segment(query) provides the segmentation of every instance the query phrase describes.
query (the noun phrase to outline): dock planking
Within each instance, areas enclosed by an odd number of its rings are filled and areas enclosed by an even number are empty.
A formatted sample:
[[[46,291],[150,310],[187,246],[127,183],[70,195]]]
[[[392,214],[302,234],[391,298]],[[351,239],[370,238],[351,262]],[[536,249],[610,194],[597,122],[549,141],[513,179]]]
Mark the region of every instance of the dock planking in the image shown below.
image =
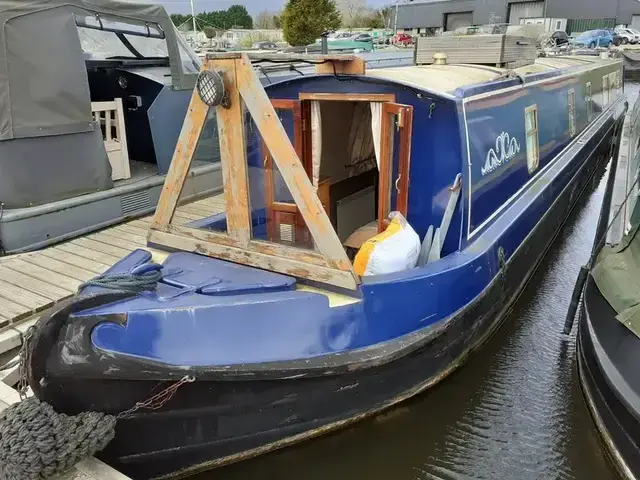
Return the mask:
[[[17,328],[22,323],[55,304],[73,295],[82,283],[103,273],[113,264],[137,248],[145,248],[147,231],[151,223],[151,216],[130,221],[34,252],[5,257],[0,262],[0,332],[12,327]],[[224,211],[225,206],[223,195],[220,194],[190,202],[177,207],[174,223],[182,224]],[[0,353],[5,351],[0,345]]]

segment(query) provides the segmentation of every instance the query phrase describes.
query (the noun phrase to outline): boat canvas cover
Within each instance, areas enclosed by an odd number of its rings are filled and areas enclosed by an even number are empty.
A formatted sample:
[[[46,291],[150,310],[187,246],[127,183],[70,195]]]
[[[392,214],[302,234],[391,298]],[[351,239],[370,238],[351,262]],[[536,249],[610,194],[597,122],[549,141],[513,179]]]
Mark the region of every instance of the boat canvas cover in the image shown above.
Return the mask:
[[[604,246],[593,269],[592,274],[599,290],[611,306],[618,314],[616,318],[640,337],[640,224],[636,224],[634,228],[626,235],[617,246]]]
[[[106,0],[0,0],[0,124],[0,140],[68,134],[92,131],[93,127],[90,105],[90,96],[85,63],[74,14],[85,16],[101,15],[157,24],[164,30],[170,61],[173,87],[179,89],[193,88],[195,76],[183,70],[180,58],[180,40],[170,18],[163,6]]]

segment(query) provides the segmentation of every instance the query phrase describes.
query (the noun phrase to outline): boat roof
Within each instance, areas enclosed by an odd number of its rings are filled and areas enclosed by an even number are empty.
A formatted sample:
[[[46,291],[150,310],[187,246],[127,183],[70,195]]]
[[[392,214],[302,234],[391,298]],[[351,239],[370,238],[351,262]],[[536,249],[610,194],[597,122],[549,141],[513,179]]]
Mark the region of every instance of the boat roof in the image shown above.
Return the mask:
[[[416,88],[442,94],[452,94],[462,88],[494,81],[502,77],[506,77],[511,73],[520,76],[558,71],[574,67],[591,67],[595,64],[604,64],[615,60],[606,60],[593,56],[574,56],[545,57],[536,59],[534,63],[514,69],[508,69],[483,65],[469,64],[427,65],[368,70],[366,75],[395,82],[406,84]]]

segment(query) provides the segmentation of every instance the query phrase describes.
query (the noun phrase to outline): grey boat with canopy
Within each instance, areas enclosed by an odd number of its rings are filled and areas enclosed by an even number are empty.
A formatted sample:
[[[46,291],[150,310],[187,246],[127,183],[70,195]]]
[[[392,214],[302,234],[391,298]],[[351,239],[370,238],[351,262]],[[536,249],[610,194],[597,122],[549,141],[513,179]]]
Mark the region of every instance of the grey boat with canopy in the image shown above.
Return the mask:
[[[185,116],[201,62],[179,34],[163,6],[106,0],[0,0],[0,171],[0,250],[7,254],[35,249],[117,223],[131,217],[150,213],[155,209]],[[216,124],[212,116],[203,129],[200,148],[182,198],[213,193],[221,186]]]

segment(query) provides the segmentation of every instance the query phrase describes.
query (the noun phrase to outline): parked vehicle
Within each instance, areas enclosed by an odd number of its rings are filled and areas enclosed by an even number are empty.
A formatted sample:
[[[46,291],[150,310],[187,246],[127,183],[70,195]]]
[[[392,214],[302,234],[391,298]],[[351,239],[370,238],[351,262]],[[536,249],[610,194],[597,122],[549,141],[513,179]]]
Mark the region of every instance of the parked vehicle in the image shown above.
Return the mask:
[[[623,42],[623,37],[619,34],[613,29],[607,29],[607,31],[611,36],[613,40],[613,45],[618,46],[622,44]]]
[[[540,47],[545,48],[551,48],[559,46],[567,45],[570,41],[568,34],[563,31],[559,30],[554,32],[545,32],[541,34],[538,38],[538,43]]]
[[[384,34],[374,38],[374,44],[379,45],[387,45],[391,44],[391,43],[393,36],[392,34]]]
[[[635,35],[625,28],[615,28],[614,32],[620,39],[620,44],[632,44],[637,42]],[[614,42],[615,44],[615,39]]]
[[[607,48],[614,45],[614,38],[608,30],[592,30],[584,32],[574,39],[571,42],[574,47],[579,48],[592,48],[603,47]]]
[[[329,35],[328,35],[327,39],[330,43],[332,41],[347,40],[353,37],[355,33],[351,32],[335,32]]]
[[[356,34],[349,38],[349,40],[357,42],[373,42],[373,38],[370,34],[366,33],[362,33],[360,34]]]
[[[553,33],[550,38],[554,41],[557,47],[558,46],[564,45],[569,43],[569,38],[568,34],[564,31],[559,30],[554,32]]]
[[[404,46],[408,46],[413,45],[414,41],[413,37],[410,35],[406,33],[398,33],[392,37],[392,44],[395,45]]]
[[[635,44],[636,44],[640,43],[640,31],[636,29],[632,28],[626,28],[627,31],[633,35],[634,39],[632,43]]]
[[[274,50],[278,49],[278,47],[274,42],[268,41],[261,41],[263,42],[258,42],[253,45],[252,47],[253,49],[266,50]]]

